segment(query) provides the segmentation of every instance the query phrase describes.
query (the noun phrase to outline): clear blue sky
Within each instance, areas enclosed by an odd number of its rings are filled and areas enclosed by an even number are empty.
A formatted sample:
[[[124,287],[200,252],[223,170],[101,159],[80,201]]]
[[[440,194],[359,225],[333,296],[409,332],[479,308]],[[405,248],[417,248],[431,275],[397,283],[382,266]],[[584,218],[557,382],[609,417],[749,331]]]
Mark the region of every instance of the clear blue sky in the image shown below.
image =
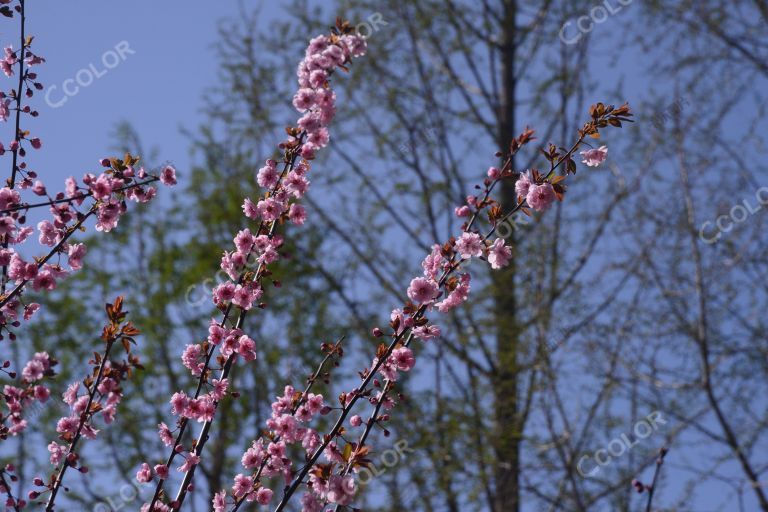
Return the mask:
[[[217,64],[214,58],[213,44],[216,40],[217,19],[237,14],[237,2],[202,3],[173,0],[163,2],[142,0],[127,2],[28,2],[28,33],[36,35],[35,48],[48,61],[39,68],[40,78],[47,88],[56,87],[49,95],[52,104],[64,103],[55,109],[48,106],[42,95],[34,101],[41,114],[34,124],[25,121],[43,141],[44,148],[30,157],[31,167],[39,171],[51,188],[59,191],[63,179],[70,174],[80,177],[85,171],[95,169],[97,160],[108,154],[115,141],[110,135],[118,121],[127,120],[137,129],[145,145],[159,148],[161,160],[174,161],[181,171],[189,167],[189,145],[179,128],[197,126],[202,120],[200,110],[203,91],[216,83]],[[89,69],[92,64],[99,77],[72,96],[65,96],[63,88],[65,80],[76,79],[80,70]],[[115,66],[116,46],[125,41],[130,50],[122,52],[124,58]],[[80,77],[82,83],[87,83],[92,72],[83,72]],[[5,42],[9,35],[0,33]]]

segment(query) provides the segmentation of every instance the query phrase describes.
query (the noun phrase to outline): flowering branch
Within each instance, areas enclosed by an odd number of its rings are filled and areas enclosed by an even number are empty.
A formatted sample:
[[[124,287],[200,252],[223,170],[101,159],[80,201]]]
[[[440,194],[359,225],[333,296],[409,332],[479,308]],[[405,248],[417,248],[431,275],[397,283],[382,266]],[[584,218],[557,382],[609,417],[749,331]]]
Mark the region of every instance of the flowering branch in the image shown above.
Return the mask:
[[[482,197],[468,196],[467,205],[457,208],[456,212],[459,217],[470,217],[458,239],[452,238],[442,246],[436,245],[422,264],[425,276],[412,279],[407,293],[409,300],[402,309],[395,309],[391,314],[392,342],[380,345],[370,368],[361,371],[362,381],[355,389],[339,396],[342,409],[334,425],[285,489],[275,512],[285,508],[300,485],[307,483],[312,491],[302,499],[303,510],[310,512],[320,511],[324,502],[336,503],[336,509],[352,502],[355,492],[355,482],[349,474],[350,470],[369,465],[368,455],[372,449],[365,444],[374,425],[382,425],[390,416],[381,414],[381,408],[391,409],[396,403],[389,396],[400,371],[410,371],[416,363],[409,346],[415,337],[426,341],[440,335],[439,326],[430,325],[425,313],[435,308],[443,314],[464,302],[469,295],[470,273],[453,276],[472,258],[483,258],[495,269],[506,266],[512,257],[511,249],[500,239],[489,242],[499,223],[517,211],[529,208],[539,211],[547,210],[555,199],[562,200],[566,189],[563,182],[569,174],[575,174],[576,166],[571,157],[587,136],[599,138],[599,128],[607,126],[621,126],[621,121],[631,121],[631,113],[627,104],[618,108],[597,103],[590,111],[592,118],[579,132],[579,138],[569,151],[551,146],[544,152],[550,163],[550,170],[545,176],[535,169],[519,175],[511,169],[511,157],[507,156],[501,169],[490,167]],[[344,423],[359,399],[365,397],[375,406],[357,443],[347,443],[342,451],[338,443],[346,439]],[[501,206],[489,196],[499,181],[517,177],[518,203],[510,212],[502,216]],[[604,160],[605,150],[582,151],[586,165],[597,166]],[[480,214],[486,212],[492,227],[484,236],[472,228]],[[534,138],[532,130],[527,130],[510,145],[510,155]],[[352,427],[359,427],[364,422],[358,415],[349,419]],[[329,460],[330,464],[317,464],[322,453]],[[555,176],[555,170],[564,165],[564,174]],[[383,386],[376,377],[378,372],[384,377]],[[376,328],[373,336],[383,336],[381,330]],[[381,389],[375,396],[374,388]],[[336,463],[340,473],[335,474]]]
[[[274,456],[270,453],[263,457],[263,435],[253,442],[251,447],[242,458],[243,466],[247,469],[252,469],[256,464],[258,468],[249,478],[239,474],[236,480],[238,487],[231,512],[236,512],[247,500],[270,501],[272,493],[271,489],[261,488],[253,482],[259,482],[262,473]],[[321,351],[326,354],[317,369],[308,379],[304,391],[297,393],[292,386],[287,386],[284,392],[284,398],[289,398],[292,405],[289,413],[291,417],[296,418],[298,413],[305,417],[306,412],[310,412],[314,409],[321,413],[331,410],[327,407],[318,407],[322,400],[322,395],[315,395],[310,392],[329,361],[334,360],[334,365],[338,366],[338,361],[343,355],[342,343],[343,337],[333,345],[321,344]],[[215,496],[213,505],[215,510],[223,510],[226,506],[226,491],[221,491]],[[269,438],[272,443],[279,443],[282,437],[278,434]],[[307,437],[306,432],[303,437]]]
[[[202,344],[188,345],[182,357],[183,362],[198,379],[197,387],[192,398],[182,391],[174,394],[171,400],[173,414],[179,415],[176,437],[164,423],[160,425],[161,440],[172,449],[166,463],[153,467],[158,480],[151,502],[143,506],[145,510],[166,510],[167,506],[159,501],[164,494],[163,486],[170,465],[176,455],[186,451],[180,443],[191,418],[203,423],[195,442],[185,457],[185,463],[178,468],[184,475],[171,507],[181,507],[191,484],[220,401],[226,394],[229,373],[239,354],[248,362],[256,358],[255,342],[242,331],[245,315],[263,295],[263,279],[269,275],[268,265],[279,259],[278,249],[284,244],[282,237],[275,234],[276,226],[286,220],[298,225],[303,224],[307,215],[304,208],[295,201],[305,194],[309,186],[306,176],[316,152],[328,144],[329,138],[328,126],[335,115],[335,95],[328,80],[337,67],[344,70],[352,58],[365,54],[365,42],[348,23],[338,20],[331,35],[315,37],[310,43],[305,56],[299,67],[299,88],[292,102],[302,115],[296,126],[287,128],[288,139],[279,145],[283,153],[283,169],[278,173],[276,160],[270,160],[258,171],[257,182],[267,191],[256,204],[246,197],[243,207],[245,217],[261,221],[254,235],[249,229],[241,230],[234,239],[236,251],[223,253],[221,266],[232,280],[218,286],[213,292],[214,303],[224,312],[223,321],[211,323],[208,340]],[[136,477],[141,482],[148,482],[154,475],[145,462]],[[213,370],[210,365],[216,350],[221,354],[215,359],[220,366],[219,378],[208,382]],[[258,264],[255,272],[251,270],[251,259]],[[230,321],[230,312],[237,313],[234,323]],[[202,395],[204,384],[211,390]]]
[[[57,431],[61,433],[60,438],[68,443],[63,446],[53,442],[49,446],[52,464],[61,464],[51,477],[47,484],[40,478],[35,479],[35,485],[47,487],[44,491],[30,491],[29,498],[36,499],[43,493],[50,491],[45,510],[49,512],[54,510],[55,501],[68,468],[72,467],[83,473],[88,471],[86,466],[77,467],[79,456],[77,452],[78,443],[82,437],[94,438],[98,432],[93,426],[92,420],[99,411],[107,424],[112,422],[122,395],[120,384],[126,378],[131,376],[133,369],[141,368],[138,357],[131,354],[131,344],[135,344],[134,337],[140,333],[130,321],[125,322],[128,312],[123,311],[123,297],[118,297],[113,304],[106,304],[106,310],[109,322],[104,328],[101,337],[105,344],[103,354],[96,353],[90,363],[94,365],[92,373],[82,381],[87,393],[78,397],[76,393],[81,383],[77,382],[70,386],[64,396],[64,400],[71,407],[73,415],[62,418],[57,425]],[[128,361],[119,362],[110,360],[111,351],[118,341],[123,345]]]
[[[85,199],[93,196],[94,192],[89,190],[89,192],[77,194],[71,197],[60,197],[43,202],[31,204],[29,203],[24,203],[0,210],[0,214],[11,213],[22,210],[28,211],[35,208],[76,202],[80,203]],[[160,180],[160,177],[150,175],[147,179],[142,181],[133,183],[113,189],[113,192],[117,193],[124,192],[137,187],[142,187]]]

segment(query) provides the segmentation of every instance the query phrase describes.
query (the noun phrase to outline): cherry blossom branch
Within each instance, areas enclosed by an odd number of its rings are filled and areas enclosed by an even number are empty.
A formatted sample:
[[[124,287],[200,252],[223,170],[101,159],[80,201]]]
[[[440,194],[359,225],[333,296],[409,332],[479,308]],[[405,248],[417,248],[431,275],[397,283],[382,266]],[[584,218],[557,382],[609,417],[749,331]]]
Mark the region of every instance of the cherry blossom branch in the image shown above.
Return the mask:
[[[22,111],[21,103],[22,91],[25,79],[24,72],[24,64],[26,44],[25,33],[25,0],[19,0],[20,30],[20,46],[18,60],[18,85],[15,97],[16,105],[14,140],[20,142],[20,119]],[[10,188],[13,189],[16,183],[17,165],[17,156],[21,148],[20,144],[12,149],[12,170],[10,182]]]
[[[416,364],[409,347],[414,335],[425,340],[439,335],[439,328],[429,325],[424,313],[429,309],[435,308],[444,313],[465,301],[469,292],[469,274],[463,274],[459,280],[451,276],[474,257],[485,257],[493,268],[502,268],[511,260],[511,251],[500,238],[491,244],[490,240],[500,221],[505,221],[516,211],[529,207],[538,211],[546,210],[556,198],[562,200],[565,189],[562,183],[569,174],[577,172],[571,155],[583,143],[585,136],[599,137],[599,128],[607,126],[621,126],[621,121],[631,121],[631,113],[627,105],[617,108],[597,103],[590,111],[592,118],[579,132],[579,138],[569,151],[550,145],[544,153],[550,163],[550,171],[544,176],[535,169],[519,176],[511,170],[511,158],[507,157],[501,170],[493,167],[489,169],[483,197],[470,196],[467,200],[468,205],[457,208],[456,212],[459,217],[470,216],[471,208],[475,209],[458,240],[452,238],[443,246],[434,246],[432,252],[422,264],[425,277],[414,278],[408,289],[409,301],[402,310],[392,311],[393,341],[387,345],[380,345],[370,369],[364,369],[362,382],[353,391],[341,395],[342,409],[336,422],[303,467],[292,479],[275,511],[283,510],[311,470],[309,486],[323,499],[337,504],[336,509],[349,504],[354,496],[354,482],[346,475],[355,466],[366,466],[369,462],[365,457],[371,449],[364,445],[374,425],[386,421],[389,417],[379,415],[397,378],[397,370],[408,371]],[[359,398],[372,395],[373,389],[368,387],[372,383],[383,390],[370,400],[375,406],[356,445],[348,443],[342,453],[336,446],[336,441],[341,435],[343,424]],[[500,206],[488,197],[498,182],[518,176],[515,187],[518,197],[516,207],[503,216]],[[492,227],[484,236],[471,229],[480,213],[486,210]],[[597,166],[605,159],[605,149],[584,151],[584,164]],[[526,130],[510,147],[510,153],[532,139],[532,131]],[[318,459],[332,444],[334,448],[329,457],[331,464],[314,469]],[[310,493],[302,502],[306,510],[321,510],[321,506]],[[333,475],[334,462],[342,463],[340,475]],[[566,168],[563,175],[554,176],[554,171],[564,163]],[[354,428],[363,421],[357,415],[349,421]],[[380,372],[385,378],[383,386],[373,377]],[[445,299],[436,302],[444,293]],[[377,328],[375,335],[382,335]]]
[[[256,357],[255,342],[244,334],[241,329],[246,313],[263,293],[262,278],[268,274],[267,265],[280,257],[277,251],[284,241],[275,234],[276,225],[286,219],[297,225],[303,224],[306,214],[303,207],[290,198],[300,199],[307,191],[309,183],[305,177],[316,151],[326,146],[329,140],[328,126],[335,114],[335,94],[329,86],[329,78],[337,66],[345,70],[352,58],[365,54],[365,42],[348,23],[338,20],[331,35],[317,37],[312,40],[299,67],[299,90],[292,101],[296,109],[303,114],[296,126],[287,128],[289,139],[281,144],[284,166],[281,173],[276,172],[276,162],[270,159],[258,174],[257,182],[268,191],[256,205],[247,197],[242,207],[247,218],[262,220],[254,236],[248,229],[240,231],[235,238],[236,252],[224,252],[221,266],[233,280],[218,286],[213,293],[214,303],[225,312],[224,321],[211,323],[208,340],[201,345],[188,345],[182,359],[194,375],[199,375],[197,388],[192,398],[180,391],[171,398],[172,413],[182,416],[177,421],[178,433],[174,436],[165,424],[160,425],[161,439],[173,449],[165,465],[154,466],[159,480],[147,510],[157,510],[169,466],[177,453],[185,452],[180,442],[192,417],[204,423],[185,463],[178,469],[185,474],[171,507],[180,508],[188,491],[217,410],[219,401],[225,396],[229,373],[239,354],[247,361]],[[207,383],[211,371],[210,364],[215,350],[220,350],[222,367],[218,379],[213,380],[213,391],[201,396],[202,386]],[[152,480],[152,472],[145,462],[136,477],[142,482]],[[240,312],[232,327],[227,326],[230,312],[235,305]],[[255,273],[247,269],[252,255],[260,263]]]
[[[24,51],[26,46],[25,33],[25,0],[19,0],[20,26],[20,38],[21,44],[19,52],[18,64],[19,70],[18,86],[15,96],[16,105],[15,112],[15,122],[14,141],[19,141],[20,125],[20,120],[22,111],[21,106],[22,89],[24,85]],[[12,149],[12,171],[9,183],[9,187],[12,191],[16,185],[17,163],[17,158],[18,152],[21,148],[19,142]],[[3,265],[2,272],[2,290],[0,293],[4,294],[7,286],[7,273],[8,269],[7,265]],[[4,234],[2,248],[8,249],[8,241],[10,234]]]
[[[7,498],[6,503],[6,507],[11,507],[14,512],[20,512],[21,508],[26,505],[23,500],[18,500],[14,497],[11,486],[6,480],[5,475],[10,472],[6,468],[0,468],[0,491],[6,494]],[[8,475],[13,479],[17,478],[12,475]]]
[[[130,347],[139,331],[130,321],[125,321],[128,313],[122,310],[123,297],[118,297],[113,304],[105,305],[109,323],[104,327],[101,338],[106,343],[102,354],[96,353],[92,363],[96,365],[91,375],[82,380],[88,394],[77,398],[77,385],[69,389],[65,396],[74,412],[80,409],[79,419],[73,429],[72,424],[73,417],[66,417],[59,421],[57,428],[61,433],[61,438],[68,442],[65,448],[53,442],[49,447],[52,463],[62,463],[52,476],[48,484],[44,484],[41,478],[35,478],[35,485],[47,487],[45,491],[31,491],[29,495],[30,499],[35,499],[45,492],[51,491],[45,507],[46,512],[54,511],[56,498],[63,482],[65,474],[70,466],[84,473],[88,472],[86,466],[76,467],[79,456],[77,452],[78,443],[83,436],[95,437],[96,433],[91,424],[94,414],[101,412],[111,422],[120,399],[119,384],[125,374],[130,376],[132,368],[141,368],[138,357],[131,355]],[[119,364],[110,360],[111,351],[117,342],[121,343],[128,357],[127,362]],[[106,408],[101,402],[106,398]]]
[[[657,484],[658,479],[665,457],[669,450],[665,447],[662,447],[659,451],[659,456],[656,461],[656,465],[652,482],[648,491],[648,497],[646,509],[646,512],[651,512],[652,508],[652,503]]]
[[[37,261],[37,270],[41,269],[54,255],[59,253],[60,250],[71,236],[78,231],[85,221],[95,213],[98,207],[98,202],[90,208],[86,214],[82,214],[77,223],[68,229],[67,233],[50,251],[45,257]],[[9,303],[13,298],[17,296],[33,278],[25,278],[20,281],[9,294],[3,295],[0,301],[0,308]]]
[[[207,378],[211,360],[216,351],[217,347],[213,344],[207,351],[203,368],[200,374],[193,398],[198,399]],[[190,418],[182,418],[178,433],[173,443],[172,449],[165,466],[170,467],[181,446],[181,442]],[[202,449],[200,442],[204,445],[211,423],[207,421],[201,430],[195,450],[195,456],[199,456]],[[148,510],[154,510],[155,505],[161,494],[165,479],[159,478],[151,501]],[[181,491],[187,488],[194,473],[195,464],[190,471],[185,472],[184,479],[187,485],[182,484],[176,498],[183,500],[186,493]],[[286,164],[271,192],[276,192],[288,170],[293,168],[295,154]],[[235,307],[234,303],[230,302],[225,309],[223,318],[219,324],[222,328],[226,326],[231,313]],[[228,376],[235,354],[231,354],[228,358],[222,369],[220,381]],[[241,329],[245,316],[245,310],[241,309],[234,327],[236,329]],[[266,268],[265,264],[260,264],[257,270],[255,281],[259,282]],[[272,237],[278,221],[274,221],[269,224],[268,237]],[[242,284],[248,271],[242,271],[237,279],[237,283]],[[257,233],[261,233],[265,225],[263,221],[259,224]],[[216,407],[219,401],[215,401]],[[196,449],[200,446],[200,450]]]
[[[22,210],[27,211],[36,208],[61,204],[66,204],[81,201],[94,195],[93,190],[86,193],[82,193],[69,197],[54,199],[44,202],[31,204],[27,203],[20,204],[12,207],[0,210],[0,214],[10,213]],[[144,181],[132,183],[124,186],[113,189],[113,192],[120,193],[139,187],[151,184],[160,180],[159,176],[150,176],[150,177]]]
[[[334,357],[343,358],[343,351],[341,347],[345,337],[341,337],[337,342],[329,347],[324,344],[320,347],[326,354],[314,373],[307,379],[307,383],[303,391],[298,398],[296,398],[290,414],[295,417],[301,406],[307,402],[310,393],[315,383],[322,373],[327,363]],[[252,478],[255,482],[259,479],[264,469],[270,461],[271,455],[262,460],[257,471],[253,473]],[[237,499],[236,497],[233,505],[232,512],[236,512],[246,501],[246,494]],[[263,439],[262,435],[254,442],[259,444]],[[280,436],[273,438],[273,442],[280,442]],[[338,361],[334,364],[338,365]]]

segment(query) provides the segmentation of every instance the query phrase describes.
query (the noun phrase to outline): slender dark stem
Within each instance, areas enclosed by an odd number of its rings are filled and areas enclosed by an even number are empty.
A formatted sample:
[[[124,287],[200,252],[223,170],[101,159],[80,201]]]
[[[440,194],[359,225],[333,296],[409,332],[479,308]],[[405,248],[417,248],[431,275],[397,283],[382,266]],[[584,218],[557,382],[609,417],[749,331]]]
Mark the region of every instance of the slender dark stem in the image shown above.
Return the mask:
[[[18,85],[15,98],[16,104],[14,140],[18,141],[19,145],[12,153],[12,173],[8,184],[10,189],[13,190],[16,184],[17,164],[21,141],[19,136],[20,130],[20,120],[22,112],[22,89],[24,85],[24,55],[26,46],[25,37],[25,0],[19,0],[20,10],[20,24],[21,28],[20,33],[20,40],[21,42],[18,59]],[[4,265],[2,269],[2,295],[6,290],[8,278],[7,274],[8,270],[7,265]],[[3,238],[3,242],[2,247],[7,250],[10,234],[6,234]]]
[[[653,478],[648,494],[648,499],[646,508],[646,512],[651,512],[652,502],[656,488],[658,479],[660,472],[662,466],[664,461],[664,458],[668,451],[668,448],[662,447],[659,452],[659,456],[656,461],[656,466]]]
[[[5,478],[5,472],[2,470],[0,470],[0,482],[6,490],[6,494],[12,504],[14,512],[20,512],[20,508],[18,507],[17,502],[12,493],[12,488],[8,483]]]
[[[82,434],[82,430],[93,415],[91,411],[91,407],[103,377],[104,369],[107,363],[110,352],[117,338],[108,340],[108,341],[96,378],[93,382],[89,394],[89,399],[85,409],[81,415],[77,430],[70,444],[62,465],[55,479],[45,510],[51,512],[54,508],[54,503],[58,492],[61,487],[65,473],[70,465],[69,456],[75,452],[77,444]]]

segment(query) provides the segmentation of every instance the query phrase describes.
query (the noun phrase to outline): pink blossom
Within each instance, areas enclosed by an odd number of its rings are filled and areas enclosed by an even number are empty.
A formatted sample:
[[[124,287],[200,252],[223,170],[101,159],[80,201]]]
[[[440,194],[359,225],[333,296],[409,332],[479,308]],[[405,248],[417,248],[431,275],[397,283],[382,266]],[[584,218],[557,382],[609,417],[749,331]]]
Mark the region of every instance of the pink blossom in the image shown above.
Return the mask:
[[[247,361],[252,361],[256,359],[256,345],[255,341],[246,335],[242,335],[238,340],[237,353],[243,357]]]
[[[167,465],[163,464],[158,464],[154,466],[154,470],[157,475],[159,479],[164,480],[168,478],[169,474],[169,469]]]
[[[170,430],[166,424],[161,422],[158,426],[159,437],[163,443],[167,446],[173,446],[174,440],[172,434]]]
[[[490,167],[487,172],[487,175],[490,179],[495,180],[499,178],[501,174],[501,172],[498,168],[494,167]]]
[[[262,487],[257,491],[256,496],[256,502],[262,505],[267,505],[271,500],[273,495],[273,491],[268,488]]]
[[[228,379],[226,378],[221,380],[215,379],[212,380],[213,388],[211,395],[216,401],[223,399],[226,393],[228,386]]]
[[[44,375],[45,367],[43,363],[37,360],[33,359],[27,363],[22,371],[22,375],[23,379],[27,382],[33,382],[42,379],[43,375]]]
[[[483,245],[482,240],[479,234],[464,232],[459,238],[456,243],[455,246],[462,258],[478,257],[482,255],[483,249]]]
[[[200,344],[188,344],[186,347],[182,355],[182,361],[185,367],[187,367],[191,372],[195,376],[200,376],[205,365],[205,355]]]
[[[315,93],[313,89],[309,88],[301,88],[295,93],[293,100],[293,105],[298,111],[302,112],[310,108],[314,105],[315,97]]]
[[[528,206],[537,211],[544,211],[548,209],[556,198],[554,190],[551,184],[547,182],[540,185],[531,184],[526,199]]]
[[[462,274],[460,277],[460,284],[442,301],[434,305],[441,313],[445,313],[465,302],[468,297],[470,289],[470,274]]]
[[[331,475],[329,482],[329,488],[327,494],[327,498],[329,502],[341,505],[349,505],[353,500],[356,490],[354,479],[350,476]]]
[[[471,213],[469,206],[465,205],[454,208],[456,209],[455,210],[455,215],[460,218],[467,217],[469,217]]]
[[[432,247],[431,253],[423,260],[422,265],[424,272],[424,276],[434,281],[438,279],[440,270],[443,263],[443,259],[441,246],[435,243]]]
[[[489,248],[487,257],[492,269],[498,269],[507,266],[512,256],[511,249],[505,245],[504,240],[498,237]]]
[[[227,504],[226,503],[226,491],[222,489],[222,491],[215,493],[212,501],[213,511],[216,512],[225,512]]]
[[[66,454],[66,447],[59,445],[55,442],[50,442],[47,448],[50,453],[50,463],[54,465],[58,465],[63,459]]]
[[[50,291],[54,290],[56,287],[56,281],[51,271],[47,270],[43,270],[37,274],[33,281],[32,286],[35,291],[45,290]]]
[[[258,467],[264,459],[265,455],[263,446],[255,441],[254,441],[252,445],[244,454],[241,459],[241,463],[245,469],[254,469]]]
[[[411,350],[405,347],[394,349],[389,359],[400,371],[410,371],[415,364],[415,358]]]
[[[70,267],[74,270],[79,270],[82,266],[82,260],[87,252],[87,248],[84,244],[80,243],[81,244],[74,244],[69,246],[68,253],[68,260]]]
[[[39,232],[39,242],[44,245],[52,247],[59,241],[59,233],[51,222],[47,220],[45,220],[38,223],[37,227]]]
[[[90,185],[90,189],[92,193],[94,198],[98,200],[102,200],[109,199],[112,192],[112,185],[110,180],[108,176],[103,173],[97,180]]]
[[[527,196],[529,189],[532,184],[530,173],[530,172],[522,173],[520,174],[515,184],[516,196],[525,198]]]
[[[357,427],[361,425],[362,425],[362,419],[359,415],[355,415],[350,418],[350,425],[353,427]]]
[[[253,482],[252,478],[242,474],[237,474],[234,479],[234,485],[232,488],[232,493],[234,497],[239,499],[245,497],[249,493],[250,493],[253,487]]]
[[[266,221],[273,221],[278,219],[282,213],[283,209],[283,205],[272,197],[258,201],[257,208],[260,217]]]
[[[597,167],[606,159],[608,150],[607,146],[603,145],[596,149],[592,149],[581,151],[580,153],[583,157],[582,163],[583,163],[590,167]]]
[[[315,497],[310,493],[305,493],[302,497],[301,501],[302,507],[302,512],[322,512],[322,506]]]
[[[37,179],[31,189],[33,193],[37,194],[35,195],[43,196],[47,194],[46,188],[42,181],[38,180]]]
[[[176,469],[181,472],[185,472],[189,471],[192,467],[200,463],[200,458],[198,455],[190,453],[183,464]]]
[[[170,401],[172,407],[171,412],[175,415],[185,415],[190,403],[189,397],[183,392],[175,392]]]
[[[439,337],[441,333],[439,326],[435,325],[424,325],[413,329],[414,336],[424,341]]]
[[[407,290],[408,297],[416,304],[427,304],[432,302],[438,294],[439,290],[437,283],[432,280],[421,277],[417,277],[412,280]]]
[[[177,184],[176,171],[173,166],[168,165],[163,168],[160,174],[160,182],[167,186],[172,186]]]
[[[299,204],[295,203],[291,205],[288,215],[289,221],[296,225],[303,225],[305,222],[307,217],[305,208]]]
[[[285,189],[295,197],[300,199],[305,194],[309,186],[308,180],[303,176],[291,170],[285,178],[284,183]]]
[[[242,206],[243,211],[246,217],[256,220],[259,215],[258,209],[255,203],[249,198],[245,198],[244,202]]]
[[[272,159],[268,159],[265,166],[259,169],[257,176],[257,183],[262,187],[268,189],[272,189],[278,182],[280,174],[277,170],[276,161]]]
[[[146,483],[152,480],[152,472],[150,467],[147,463],[143,463],[139,471],[137,472],[136,477],[137,481],[141,483]]]

